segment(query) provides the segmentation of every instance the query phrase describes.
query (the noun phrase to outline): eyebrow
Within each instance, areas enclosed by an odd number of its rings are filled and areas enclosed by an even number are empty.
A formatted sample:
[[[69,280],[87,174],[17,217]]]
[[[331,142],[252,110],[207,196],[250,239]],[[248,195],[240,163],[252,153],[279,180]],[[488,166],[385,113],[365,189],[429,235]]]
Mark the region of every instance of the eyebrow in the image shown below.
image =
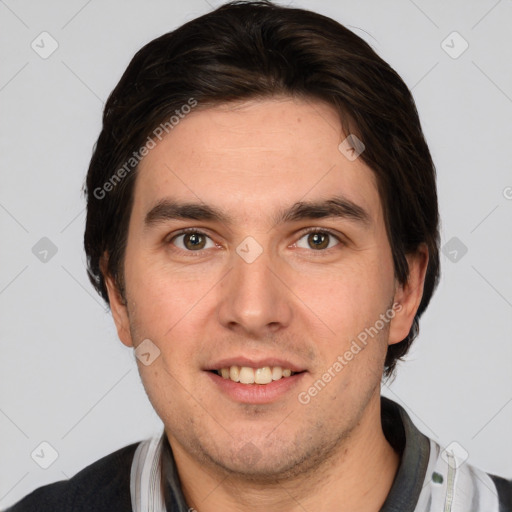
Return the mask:
[[[336,196],[326,200],[310,201],[300,201],[288,208],[279,212],[273,218],[274,224],[279,224],[309,219],[336,218],[352,220],[366,226],[371,225],[371,217],[365,209],[343,196]],[[232,218],[215,207],[203,203],[187,202],[182,202],[169,198],[163,198],[146,214],[144,223],[147,228],[171,220],[204,220],[230,224],[234,223]]]
[[[371,215],[363,208],[347,198],[342,196],[336,196],[326,200],[301,202],[295,203],[292,207],[280,213],[275,219],[276,224],[307,219],[334,218],[346,219],[355,221],[366,226],[371,225]]]
[[[160,223],[170,220],[182,219],[187,220],[202,220],[217,221],[223,223],[229,223],[229,217],[224,214],[219,210],[211,206],[200,203],[185,203],[170,199],[162,199],[146,214],[144,223],[147,228]]]

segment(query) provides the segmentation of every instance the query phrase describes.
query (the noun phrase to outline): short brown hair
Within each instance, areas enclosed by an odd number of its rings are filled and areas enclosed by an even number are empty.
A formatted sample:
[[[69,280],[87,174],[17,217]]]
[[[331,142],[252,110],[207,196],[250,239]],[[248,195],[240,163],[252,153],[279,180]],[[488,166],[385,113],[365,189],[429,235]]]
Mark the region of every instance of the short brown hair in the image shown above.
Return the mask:
[[[105,105],[102,128],[92,156],[84,188],[87,199],[87,216],[84,243],[90,280],[105,301],[109,300],[100,264],[103,253],[109,254],[107,271],[114,279],[124,299],[123,262],[138,162],[133,156],[135,151],[143,146],[152,132],[192,99],[202,108],[239,100],[285,95],[324,101],[338,111],[345,134],[354,134],[365,143],[365,151],[359,156],[375,172],[393,258],[396,278],[403,284],[407,281],[409,270],[405,256],[424,244],[428,247],[429,259],[422,300],[408,336],[400,343],[389,346],[384,368],[386,377],[391,375],[398,359],[406,354],[419,329],[419,319],[429,302],[439,280],[439,247],[438,214],[435,168],[423,135],[416,107],[410,91],[395,71],[373,51],[367,43],[336,21],[311,11],[278,6],[264,0],[230,2],[150,42],[137,52]]]

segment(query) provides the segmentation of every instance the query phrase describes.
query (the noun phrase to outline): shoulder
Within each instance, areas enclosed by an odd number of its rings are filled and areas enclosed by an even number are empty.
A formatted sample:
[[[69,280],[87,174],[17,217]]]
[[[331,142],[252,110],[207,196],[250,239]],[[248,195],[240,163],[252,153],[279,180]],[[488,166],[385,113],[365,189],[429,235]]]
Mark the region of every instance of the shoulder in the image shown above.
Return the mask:
[[[118,450],[86,467],[69,480],[50,484],[37,489],[5,512],[41,512],[57,510],[61,512],[71,511],[76,512],[86,511],[107,512],[131,512],[130,481],[131,465],[138,442]]]
[[[500,505],[500,512],[512,512],[512,480],[508,480],[498,476],[492,475],[488,475],[491,479],[496,487]]]

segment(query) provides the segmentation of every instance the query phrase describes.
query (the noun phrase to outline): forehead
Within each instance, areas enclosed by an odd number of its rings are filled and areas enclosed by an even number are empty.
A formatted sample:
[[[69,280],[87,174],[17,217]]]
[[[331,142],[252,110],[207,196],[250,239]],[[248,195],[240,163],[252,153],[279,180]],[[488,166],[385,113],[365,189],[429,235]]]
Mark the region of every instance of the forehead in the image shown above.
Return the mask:
[[[315,201],[341,194],[367,211],[372,218],[379,217],[381,209],[374,173],[360,158],[351,161],[340,151],[339,145],[348,135],[343,133],[338,113],[324,102],[283,97],[273,99],[255,100],[204,108],[200,105],[177,124],[140,162],[135,190],[134,214],[142,215],[161,200],[170,197],[184,201],[202,202],[225,212],[231,217],[243,216],[246,220],[256,215],[260,218],[274,215],[275,211],[300,201]]]

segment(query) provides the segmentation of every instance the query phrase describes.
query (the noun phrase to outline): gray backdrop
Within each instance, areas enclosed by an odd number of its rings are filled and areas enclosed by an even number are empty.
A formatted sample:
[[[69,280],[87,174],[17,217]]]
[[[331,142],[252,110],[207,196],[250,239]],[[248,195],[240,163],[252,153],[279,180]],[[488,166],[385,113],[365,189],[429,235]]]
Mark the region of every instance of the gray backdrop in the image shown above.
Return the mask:
[[[39,485],[68,477],[105,454],[158,432],[162,426],[142,390],[132,352],[119,342],[110,316],[87,280],[82,243],[85,215],[81,188],[93,145],[99,133],[103,104],[133,55],[143,44],[222,3],[211,0],[52,1],[0,0],[1,67],[0,72],[0,155],[1,161],[0,220],[2,239],[0,262],[0,507],[6,507]],[[453,442],[468,453],[468,461],[488,471],[512,477],[512,340],[512,275],[510,271],[512,204],[512,0],[425,0],[361,1],[297,0],[290,3],[329,15],[350,27],[396,69],[413,92],[437,169],[442,226],[442,282],[421,324],[421,334],[406,362],[400,365],[397,379],[383,392],[405,406],[420,429],[445,447]]]

